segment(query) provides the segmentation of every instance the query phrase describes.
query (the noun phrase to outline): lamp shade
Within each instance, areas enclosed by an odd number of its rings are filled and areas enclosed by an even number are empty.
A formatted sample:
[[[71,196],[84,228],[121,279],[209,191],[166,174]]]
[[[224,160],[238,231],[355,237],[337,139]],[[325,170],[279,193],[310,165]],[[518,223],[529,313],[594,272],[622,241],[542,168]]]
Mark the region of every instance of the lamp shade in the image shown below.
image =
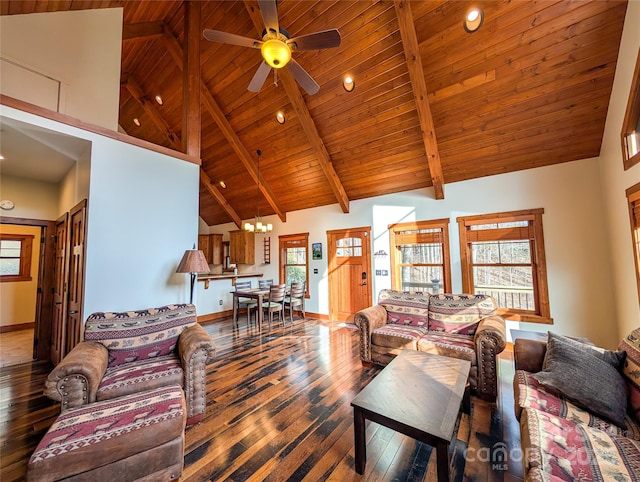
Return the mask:
[[[207,273],[210,271],[208,263],[204,255],[203,251],[194,249],[192,250],[186,250],[177,268],[176,273]]]

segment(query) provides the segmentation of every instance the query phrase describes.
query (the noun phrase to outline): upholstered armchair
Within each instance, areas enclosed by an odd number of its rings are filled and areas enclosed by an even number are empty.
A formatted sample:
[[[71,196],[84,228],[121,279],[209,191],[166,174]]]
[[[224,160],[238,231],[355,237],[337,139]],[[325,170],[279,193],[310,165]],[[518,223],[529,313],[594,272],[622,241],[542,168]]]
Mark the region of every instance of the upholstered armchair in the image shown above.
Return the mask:
[[[387,365],[401,350],[409,349],[469,360],[471,364],[469,384],[473,393],[487,401],[495,401],[497,396],[497,356],[506,347],[506,329],[504,320],[496,314],[496,303],[490,296],[467,294],[445,294],[431,295],[426,292],[405,292],[385,289],[380,292],[378,304],[356,313],[354,321],[360,331],[360,356],[363,364]]]
[[[193,425],[202,419],[206,406],[206,366],[215,356],[215,344],[206,331],[197,323],[195,306],[191,304],[179,304],[144,310],[116,313],[95,313],[89,316],[85,324],[83,341],[73,348],[48,376],[45,386],[45,395],[61,403],[61,410],[166,386],[178,384],[184,389],[187,411],[187,425]]]

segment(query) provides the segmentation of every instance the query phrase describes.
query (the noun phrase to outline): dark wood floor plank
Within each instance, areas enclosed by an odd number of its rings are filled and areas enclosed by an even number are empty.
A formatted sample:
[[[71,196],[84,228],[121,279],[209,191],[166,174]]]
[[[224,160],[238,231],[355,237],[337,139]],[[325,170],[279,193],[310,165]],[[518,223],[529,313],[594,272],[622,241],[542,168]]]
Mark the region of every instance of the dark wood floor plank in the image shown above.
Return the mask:
[[[204,326],[214,339],[217,347],[216,359],[207,368],[207,410],[203,421],[185,432],[185,466],[181,482],[192,482],[229,480],[238,481],[436,481],[435,452],[432,448],[370,421],[366,421],[367,463],[364,476],[356,474],[354,468],[353,410],[350,404],[355,395],[379,373],[380,367],[363,367],[359,360],[358,334],[353,325],[298,318],[291,324],[274,323],[271,329],[258,330],[241,321],[239,326],[226,319]],[[44,380],[51,369],[51,365],[28,363],[0,369],[0,479],[4,482],[24,480],[29,456],[59,412],[59,406],[42,395]],[[518,424],[513,414],[512,357],[507,352],[501,361],[500,398],[496,407],[473,398],[471,416],[461,415],[451,449],[453,481],[522,480],[522,468],[509,462],[507,470],[493,470],[488,462],[464,460],[466,449],[479,450],[502,442],[509,450],[519,446]]]

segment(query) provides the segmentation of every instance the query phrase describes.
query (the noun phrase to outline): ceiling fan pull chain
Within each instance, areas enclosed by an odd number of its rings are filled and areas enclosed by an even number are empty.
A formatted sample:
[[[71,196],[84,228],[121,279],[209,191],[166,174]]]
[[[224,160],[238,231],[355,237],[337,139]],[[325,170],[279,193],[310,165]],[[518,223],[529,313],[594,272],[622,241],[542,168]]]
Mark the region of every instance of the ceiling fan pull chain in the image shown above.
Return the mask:
[[[277,88],[278,86],[278,78],[277,74],[278,70],[277,69],[273,69],[274,71],[274,84]]]

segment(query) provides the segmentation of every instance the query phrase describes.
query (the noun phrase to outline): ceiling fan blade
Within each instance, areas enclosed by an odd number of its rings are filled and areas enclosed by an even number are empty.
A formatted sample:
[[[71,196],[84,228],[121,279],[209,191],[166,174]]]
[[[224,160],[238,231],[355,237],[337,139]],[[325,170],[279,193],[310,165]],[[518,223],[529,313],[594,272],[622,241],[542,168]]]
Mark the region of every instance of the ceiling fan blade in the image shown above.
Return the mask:
[[[313,50],[338,47],[341,43],[341,37],[339,31],[336,29],[332,29],[328,30],[322,31],[310,34],[292,38],[287,41],[287,44],[290,45],[293,50]]]
[[[291,73],[300,86],[310,95],[313,95],[318,92],[320,87],[310,75],[306,71],[303,67],[292,58],[287,65]]]
[[[279,33],[278,14],[277,8],[277,4],[276,0],[258,0],[259,7],[263,20],[268,31],[272,31],[274,33]]]
[[[264,60],[258,68],[251,81],[247,89],[251,92],[259,92],[261,89],[267,77],[271,70],[271,67]]]
[[[203,32],[204,37],[209,41],[218,42],[252,48],[260,48],[263,42],[261,41],[225,32],[209,29],[205,29]]]

